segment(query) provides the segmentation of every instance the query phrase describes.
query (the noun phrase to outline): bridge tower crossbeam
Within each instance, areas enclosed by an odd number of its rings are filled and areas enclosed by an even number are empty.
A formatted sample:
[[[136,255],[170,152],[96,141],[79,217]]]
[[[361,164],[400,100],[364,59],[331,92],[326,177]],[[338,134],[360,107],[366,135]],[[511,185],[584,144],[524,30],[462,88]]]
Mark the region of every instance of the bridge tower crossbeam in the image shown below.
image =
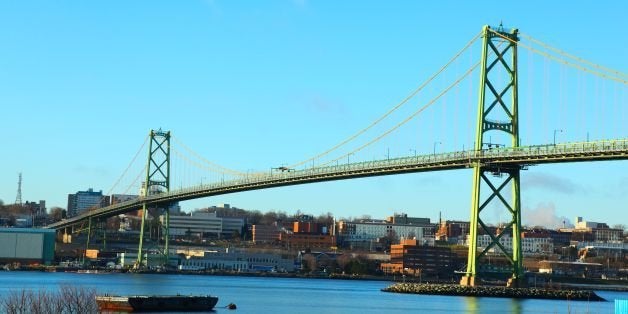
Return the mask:
[[[485,164],[478,161],[473,164],[474,174],[473,178],[468,258],[466,271],[461,280],[461,285],[475,286],[480,283],[477,267],[481,258],[492,250],[501,252],[511,264],[511,278],[508,285],[521,285],[523,278],[521,243],[520,169],[521,165],[510,166]],[[513,29],[506,33],[501,26],[497,29],[492,29],[488,26],[484,26],[477,122],[475,148],[476,152],[482,151],[486,142],[487,132],[497,132],[510,141],[513,148],[519,147],[518,93],[517,54],[518,30]],[[499,234],[494,234],[482,219],[479,213],[494,201],[497,202],[499,207],[506,210],[511,218],[505,225]],[[478,232],[480,228],[486,234],[490,235],[490,242],[480,253],[478,249]],[[501,242],[503,235],[512,230],[512,249],[508,250]],[[512,188],[510,195],[506,195],[509,184]],[[496,116],[502,118],[497,121]]]

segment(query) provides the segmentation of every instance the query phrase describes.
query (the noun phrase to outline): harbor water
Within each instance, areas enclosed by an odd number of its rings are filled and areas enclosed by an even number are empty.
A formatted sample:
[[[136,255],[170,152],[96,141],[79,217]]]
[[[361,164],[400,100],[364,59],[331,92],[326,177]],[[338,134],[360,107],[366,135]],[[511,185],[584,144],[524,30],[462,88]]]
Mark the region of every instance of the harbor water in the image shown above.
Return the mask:
[[[64,285],[70,285],[96,289],[99,294],[114,294],[127,295],[210,294],[220,297],[215,313],[341,313],[346,314],[385,313],[614,313],[614,299],[628,299],[628,292],[595,291],[608,302],[539,300],[529,299],[486,298],[418,295],[389,293],[380,291],[392,283],[383,281],[314,279],[200,275],[103,273],[95,274],[6,271],[0,273],[0,297],[5,296],[13,290],[30,289],[35,290],[44,289],[53,291]],[[228,303],[235,303],[238,309],[234,311],[225,308]]]

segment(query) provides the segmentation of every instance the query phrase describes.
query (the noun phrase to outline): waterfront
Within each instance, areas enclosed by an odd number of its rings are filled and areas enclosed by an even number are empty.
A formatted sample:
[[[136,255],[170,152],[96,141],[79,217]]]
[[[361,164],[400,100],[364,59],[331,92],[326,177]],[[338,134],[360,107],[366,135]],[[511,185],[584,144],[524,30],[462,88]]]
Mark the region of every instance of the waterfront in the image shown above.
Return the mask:
[[[253,277],[186,275],[138,274],[103,273],[99,274],[55,273],[13,271],[15,272],[0,272],[0,296],[4,296],[12,290],[27,289],[56,289],[61,285],[74,285],[98,289],[98,293],[121,294],[211,294],[220,298],[215,312],[220,313],[406,313],[410,312],[475,313],[612,313],[614,306],[613,299],[628,299],[628,293],[601,291],[596,292],[609,302],[586,302],[546,300],[528,300],[439,296],[412,295],[380,292],[391,282],[380,281]],[[223,307],[232,302],[239,306],[235,312],[229,311]]]

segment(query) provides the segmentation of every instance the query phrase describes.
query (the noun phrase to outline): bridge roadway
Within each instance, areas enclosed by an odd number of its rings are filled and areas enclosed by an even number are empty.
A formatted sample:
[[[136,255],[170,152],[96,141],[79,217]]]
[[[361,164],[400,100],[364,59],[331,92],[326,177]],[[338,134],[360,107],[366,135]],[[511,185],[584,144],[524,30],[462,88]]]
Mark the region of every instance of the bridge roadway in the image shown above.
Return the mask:
[[[217,195],[283,186],[366,177],[419,172],[449,170],[470,168],[477,163],[494,166],[496,170],[540,164],[614,160],[628,160],[628,139],[529,146],[514,148],[496,148],[477,151],[464,151],[386,159],[317,167],[289,171],[251,174],[228,181],[204,184],[140,198],[89,211],[82,214],[47,226],[50,229],[59,229],[86,221],[88,218],[101,219],[139,209],[144,202],[150,207],[156,207],[175,202]]]

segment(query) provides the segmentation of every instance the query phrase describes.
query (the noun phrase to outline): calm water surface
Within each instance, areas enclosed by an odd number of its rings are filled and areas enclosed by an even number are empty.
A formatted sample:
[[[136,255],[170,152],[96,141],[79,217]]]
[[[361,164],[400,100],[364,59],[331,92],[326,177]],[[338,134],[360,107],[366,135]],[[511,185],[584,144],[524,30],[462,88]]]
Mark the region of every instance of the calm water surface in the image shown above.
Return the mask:
[[[46,289],[53,290],[64,284],[78,285],[97,289],[99,293],[120,294],[210,294],[220,297],[215,313],[231,314],[256,313],[341,313],[345,314],[386,313],[560,313],[612,313],[614,309],[614,299],[628,299],[628,293],[601,291],[597,293],[611,302],[586,302],[542,300],[529,300],[413,295],[386,293],[379,291],[391,283],[390,282],[281,278],[237,277],[225,276],[175,275],[141,274],[91,274],[24,272],[0,272],[0,297],[15,289]],[[221,308],[231,302],[237,305],[238,309],[234,311]]]

